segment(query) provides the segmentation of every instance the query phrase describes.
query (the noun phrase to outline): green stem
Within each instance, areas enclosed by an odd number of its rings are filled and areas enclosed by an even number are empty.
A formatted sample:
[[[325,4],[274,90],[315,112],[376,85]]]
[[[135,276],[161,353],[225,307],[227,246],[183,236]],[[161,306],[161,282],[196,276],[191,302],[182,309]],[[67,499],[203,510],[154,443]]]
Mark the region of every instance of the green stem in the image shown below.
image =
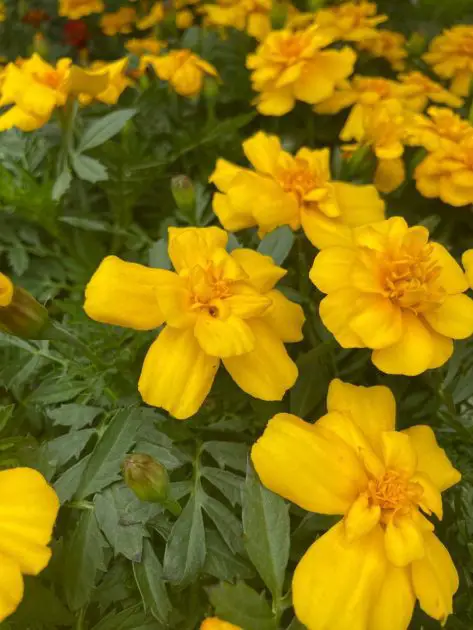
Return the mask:
[[[65,502],[64,507],[81,510],[92,511],[94,510],[94,506],[92,502],[83,500],[81,501],[75,501]]]
[[[69,97],[59,115],[59,117],[62,133],[61,143],[58,162],[57,177],[68,167],[68,158],[69,154],[73,148],[74,128],[75,119],[78,109],[77,101],[73,97]]]
[[[85,619],[86,607],[84,607],[80,609],[76,622],[75,626],[75,630],[85,630],[85,626],[84,623]]]
[[[182,508],[178,501],[171,499],[169,499],[162,505],[172,514],[177,517],[182,513]]]

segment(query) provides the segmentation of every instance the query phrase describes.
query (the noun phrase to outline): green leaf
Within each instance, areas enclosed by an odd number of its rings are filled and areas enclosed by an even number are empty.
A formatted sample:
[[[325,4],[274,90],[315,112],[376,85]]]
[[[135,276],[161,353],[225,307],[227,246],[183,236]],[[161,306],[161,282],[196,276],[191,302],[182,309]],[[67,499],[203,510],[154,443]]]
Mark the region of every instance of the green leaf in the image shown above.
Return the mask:
[[[243,485],[243,479],[228,471],[218,469],[209,467],[202,467],[201,471],[202,475],[220,491],[231,504],[233,506],[241,503],[241,493]]]
[[[58,379],[54,376],[53,378],[42,382],[37,389],[33,391],[28,400],[29,404],[36,404],[49,405],[67,401],[72,399],[79,395],[87,386],[83,384],[79,385],[64,378]]]
[[[48,459],[58,467],[61,467],[73,458],[77,458],[85,447],[91,437],[96,433],[94,429],[83,429],[78,431],[72,431],[64,435],[54,439],[47,443],[46,448]]]
[[[104,551],[106,544],[98,526],[95,514],[92,510],[87,510],[82,513],[75,529],[66,544],[64,558],[65,556],[64,588],[67,602],[70,609],[74,611],[78,610],[88,603],[96,583],[98,571],[105,571],[106,567],[104,563]]]
[[[166,548],[164,558],[164,571],[165,579],[177,584],[185,585],[196,579],[204,564],[206,555],[205,531],[201,507],[200,491],[197,491],[189,500],[173,527]]]
[[[59,626],[69,626],[74,622],[71,614],[52,589],[51,587],[46,587],[35,577],[25,577],[25,592],[24,597],[19,607],[15,613],[9,620],[20,628],[35,628],[40,624],[47,628],[55,628]],[[3,623],[0,626],[3,630]]]
[[[285,571],[289,557],[290,541],[290,524],[288,506],[282,498],[266,489],[260,482],[250,463],[243,493],[243,525],[246,549],[250,558],[264,582],[271,592],[274,599],[279,599],[282,593]]]
[[[162,630],[162,625],[156,621],[147,619],[145,612],[144,614],[141,604],[131,606],[119,612],[114,610],[101,620],[97,624],[93,626],[92,630]]]
[[[97,160],[81,154],[73,153],[71,155],[71,160],[73,168],[76,174],[81,179],[93,183],[108,180],[108,174],[107,170],[103,164]]]
[[[287,630],[306,630],[306,626],[303,625],[298,619],[294,617],[292,621],[288,627]]]
[[[268,602],[264,599],[264,595],[260,595],[242,581],[234,585],[223,583],[216,587],[211,589],[209,593],[209,598],[215,610],[216,615],[220,618],[241,627],[245,630],[277,630],[277,625]]]
[[[69,403],[71,404],[64,404],[57,408],[48,410],[47,413],[48,417],[52,419],[54,425],[59,425],[76,429],[80,429],[91,424],[94,420],[102,411],[102,409],[98,407]]]
[[[258,252],[267,256],[271,256],[276,264],[281,265],[290,253],[294,242],[294,232],[287,226],[281,226],[272,231],[263,238],[258,248]]]
[[[172,607],[163,578],[163,569],[149,541],[145,539],[143,549],[143,557],[140,563],[133,563],[133,570],[136,582],[142,598],[145,611],[149,610],[154,617],[161,623],[166,624],[169,615]]]
[[[203,508],[215,525],[220,534],[231,550],[235,553],[244,553],[243,538],[243,533],[241,523],[230,510],[217,500],[209,496],[205,496],[203,503]]]
[[[87,455],[87,456],[68,469],[58,478],[54,484],[54,488],[59,498],[61,504],[72,499],[77,490],[83,474],[91,455]]]
[[[0,405],[0,433],[4,430],[7,425],[12,417],[13,412],[15,408],[14,404],[9,405]]]
[[[218,463],[222,468],[226,467],[230,467],[244,472],[246,469],[246,465],[248,453],[248,448],[245,444],[219,441],[210,441],[203,444],[203,449],[209,453]]]
[[[203,572],[216,577],[217,579],[229,582],[239,579],[251,579],[256,575],[247,562],[231,551],[228,546],[217,532],[210,530],[206,531],[207,554]]]
[[[52,197],[53,201],[59,201],[61,198],[69,188],[71,184],[72,180],[72,176],[69,168],[67,166],[60,174],[55,181],[52,190]]]
[[[121,478],[120,467],[125,456],[133,446],[137,432],[141,423],[141,409],[132,408],[116,412],[103,435],[95,447],[82,476],[76,495],[76,499],[83,499],[93,493],[101,490]]]
[[[160,239],[153,244],[150,248],[148,252],[148,263],[150,267],[156,268],[167,269],[167,270],[171,269],[171,262],[168,253],[168,243],[166,239]]]
[[[101,145],[111,138],[116,135],[135,114],[137,110],[133,109],[123,109],[111,113],[91,123],[85,130],[79,143],[78,152],[81,153]]]
[[[333,377],[333,370],[330,355],[331,350],[329,345],[323,343],[318,346],[307,353],[300,355],[296,362],[299,372],[298,378],[294,386],[290,392],[290,412],[304,419],[321,401],[325,399],[329,383]]]

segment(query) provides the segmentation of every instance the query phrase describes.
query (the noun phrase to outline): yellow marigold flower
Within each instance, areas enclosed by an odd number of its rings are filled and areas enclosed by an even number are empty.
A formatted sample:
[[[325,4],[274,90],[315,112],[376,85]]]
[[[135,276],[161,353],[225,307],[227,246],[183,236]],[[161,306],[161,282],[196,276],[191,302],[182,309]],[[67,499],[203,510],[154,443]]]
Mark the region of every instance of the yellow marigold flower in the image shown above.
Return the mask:
[[[12,335],[28,339],[39,339],[43,337],[44,331],[48,328],[49,322],[49,317],[47,309],[42,305],[30,294],[20,287],[15,287],[10,279],[0,272],[0,330]]]
[[[428,116],[420,115],[414,116],[406,129],[406,136],[408,144],[422,146],[431,152],[450,147],[454,149],[457,144],[469,137],[473,137],[473,128],[468,121],[462,118],[448,108],[430,107],[427,111]]]
[[[453,143],[429,154],[417,167],[414,173],[417,188],[426,198],[439,198],[446,203],[458,207],[473,203],[473,138],[470,134],[467,138],[456,144]]]
[[[328,294],[320,303],[320,315],[324,324],[344,348],[373,348],[372,361],[381,371],[391,374],[415,375],[444,364],[453,352],[453,339],[464,339],[473,334],[473,300],[463,294],[469,286],[461,268],[442,245],[429,241],[429,231],[423,226],[409,227],[402,217],[394,217],[385,221],[354,229],[354,246],[327,248],[317,255],[310,273],[311,280],[321,291]]]
[[[2,273],[0,271],[0,307],[4,308],[9,306],[12,300],[14,291],[14,286],[10,279]]]
[[[423,59],[428,63],[441,78],[450,79],[452,93],[465,98],[469,94],[471,81],[473,77],[473,26],[465,25],[459,25],[445,31],[433,39],[427,53],[423,55]]]
[[[0,471],[0,522],[2,529],[2,573],[0,583],[0,622],[15,611],[23,597],[23,575],[37,575],[47,566],[52,553],[48,546],[59,507],[59,501],[53,489],[39,472],[28,467]]]
[[[184,30],[191,27],[194,21],[194,16],[192,12],[188,9],[182,9],[184,10],[177,11],[175,19],[176,27],[179,29]]]
[[[216,168],[210,179],[221,192],[214,194],[213,209],[223,226],[228,230],[235,231],[257,225],[261,236],[281,225],[289,225],[294,231],[302,227],[309,240],[317,247],[321,248],[351,241],[351,228],[384,219],[384,203],[373,186],[360,186],[332,180],[330,172],[330,149],[312,150],[302,147],[294,157],[282,149],[278,137],[259,132],[243,143],[243,151],[255,170],[243,168],[221,159],[217,161]]]
[[[140,30],[145,30],[153,27],[163,21],[164,17],[164,8],[162,2],[155,2],[152,7],[148,15],[142,18],[136,22],[136,27]]]
[[[126,72],[128,59],[126,57],[110,63],[101,61],[96,61],[92,63],[89,70],[91,74],[100,76],[105,72],[108,77],[108,82],[105,90],[102,91],[94,96],[95,100],[111,105],[116,104],[120,96],[127,87],[133,85],[132,81],[126,76]],[[79,98],[80,102],[84,105],[88,104],[92,101],[92,97],[87,94],[81,94]]]
[[[419,71],[412,71],[399,76],[400,83],[407,88],[404,99],[407,107],[415,111],[421,112],[424,111],[430,101],[440,104],[455,108],[463,107],[463,100],[446,89],[441,85]]]
[[[59,15],[73,20],[77,20],[93,13],[101,13],[105,10],[105,6],[103,0],[59,0]]]
[[[239,627],[215,617],[212,618],[208,618],[203,621],[200,627],[200,630],[244,630]]]
[[[272,0],[218,0],[216,4],[204,4],[199,11],[205,15],[205,24],[211,26],[228,27],[232,27],[242,31],[246,30],[248,34],[259,40],[263,39],[268,35],[271,30],[271,21],[270,14],[273,4]]]
[[[147,354],[139,382],[139,390],[145,403],[168,410],[177,419],[185,419],[196,413],[209,393],[221,360],[235,382],[248,394],[264,400],[280,400],[297,379],[297,367],[286,352],[284,344],[301,340],[304,315],[300,306],[290,301],[273,287],[287,272],[274,264],[271,258],[248,249],[237,249],[228,254],[226,248],[228,236],[221,228],[169,228],[169,253],[175,272],[148,268],[110,256],[104,259],[86,288],[85,310],[90,317],[98,321],[143,330],[150,330],[167,323]]]
[[[357,43],[358,50],[366,51],[372,56],[386,59],[391,65],[394,70],[400,71],[404,69],[405,65],[405,60],[408,55],[406,48],[406,38],[400,33],[382,29],[384,30],[378,30],[375,37],[369,39],[365,39]]]
[[[0,0],[0,22],[4,22],[6,19],[6,12],[5,5],[3,1],[4,0]]]
[[[321,29],[336,40],[353,41],[358,42],[368,38],[376,37],[376,27],[388,19],[386,15],[376,15],[377,11],[377,7],[375,3],[362,0],[359,2],[344,2],[337,6],[319,9],[315,14],[315,23],[319,25]]]
[[[305,29],[293,31],[288,29],[271,32],[259,46],[254,54],[249,55],[247,59],[247,67],[253,71],[251,76],[253,88],[259,95],[256,100],[256,105],[259,112],[266,115],[280,116],[290,111],[298,100],[311,104],[319,103],[332,95],[337,84],[352,74],[356,56],[353,50],[347,46],[341,50],[325,49],[334,40],[320,31],[318,27],[310,27]]]
[[[116,12],[103,14],[100,21],[100,25],[104,34],[109,36],[113,36],[119,33],[127,34],[132,32],[134,24],[136,20],[136,10],[131,7],[122,7]]]
[[[465,251],[462,257],[462,262],[465,269],[468,281],[471,288],[473,288],[473,249]],[[0,298],[1,300],[1,295]]]
[[[177,93],[182,96],[189,97],[197,96],[201,92],[205,75],[214,77],[218,77],[217,70],[210,64],[189,50],[184,49],[180,50],[174,50],[163,56],[144,55],[140,61],[140,71],[151,65],[159,78],[169,82]]]
[[[125,46],[128,51],[133,54],[140,56],[144,54],[148,54],[157,55],[161,52],[161,50],[167,46],[167,43],[159,40],[155,38],[149,37],[151,38],[133,39],[127,40]]]
[[[460,481],[461,475],[453,467],[429,426],[418,425],[397,433],[395,424],[396,404],[391,391],[384,386],[358,387],[335,379],[329,386],[327,405],[328,413],[313,424],[289,414],[281,413],[271,419],[262,436],[252,448],[251,458],[263,484],[271,490],[310,512],[342,516],[341,520],[313,543],[297,566],[292,582],[293,602],[297,617],[309,630],[389,630],[408,630],[416,599],[425,613],[444,623],[452,611],[452,598],[458,587],[458,575],[448,551],[433,532],[435,526],[425,517],[432,515],[442,519],[442,492]]]
[[[22,62],[20,67],[12,63],[8,64],[3,74],[0,101],[0,106],[13,105],[10,109],[0,116],[0,131],[16,127],[24,131],[30,131],[38,128],[47,123],[56,107],[64,106],[69,95],[88,94],[94,97],[105,89],[108,83],[108,77],[106,72],[95,74],[73,65],[71,59],[65,58],[59,60],[55,67],[45,62],[36,52],[30,59]]]

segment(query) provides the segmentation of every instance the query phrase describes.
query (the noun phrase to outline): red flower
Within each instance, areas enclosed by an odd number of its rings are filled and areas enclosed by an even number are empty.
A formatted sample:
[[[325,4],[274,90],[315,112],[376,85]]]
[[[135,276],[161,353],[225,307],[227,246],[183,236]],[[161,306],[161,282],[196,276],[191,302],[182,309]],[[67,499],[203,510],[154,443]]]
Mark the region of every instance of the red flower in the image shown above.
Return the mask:
[[[85,22],[81,20],[71,20],[66,22],[64,26],[64,34],[65,40],[68,45],[73,46],[79,48],[84,48],[86,45],[89,38],[89,34],[87,26]]]

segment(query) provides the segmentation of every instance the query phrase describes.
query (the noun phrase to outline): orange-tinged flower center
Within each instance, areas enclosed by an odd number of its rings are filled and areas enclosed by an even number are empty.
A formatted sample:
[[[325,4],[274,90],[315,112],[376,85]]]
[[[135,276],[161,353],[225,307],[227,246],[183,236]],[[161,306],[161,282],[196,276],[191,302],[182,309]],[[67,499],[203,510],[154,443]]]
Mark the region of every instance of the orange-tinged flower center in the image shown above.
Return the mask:
[[[399,512],[406,513],[421,500],[423,493],[423,489],[419,484],[409,481],[406,476],[395,470],[387,470],[380,479],[373,479],[368,482],[368,493],[371,504],[379,506],[383,511],[390,512]]]
[[[219,312],[218,301],[224,300],[233,294],[232,287],[233,281],[225,277],[222,267],[211,262],[204,268],[198,264],[189,271],[189,286],[191,293],[192,310],[205,310],[212,316],[218,316]]]
[[[314,172],[310,167],[306,160],[299,158],[295,158],[293,163],[290,167],[280,168],[276,174],[276,178],[279,183],[285,192],[292,192],[297,196],[299,204],[303,201],[305,196],[310,192],[317,188],[322,188],[326,183],[323,177]]]
[[[54,70],[53,70],[42,73],[33,73],[33,77],[40,83],[49,87],[53,89],[57,89],[60,85],[63,78],[61,74]]]
[[[291,33],[289,37],[285,38],[281,38],[278,43],[278,51],[281,56],[285,58],[287,62],[291,62],[298,61],[304,48],[304,43],[299,33]]]

